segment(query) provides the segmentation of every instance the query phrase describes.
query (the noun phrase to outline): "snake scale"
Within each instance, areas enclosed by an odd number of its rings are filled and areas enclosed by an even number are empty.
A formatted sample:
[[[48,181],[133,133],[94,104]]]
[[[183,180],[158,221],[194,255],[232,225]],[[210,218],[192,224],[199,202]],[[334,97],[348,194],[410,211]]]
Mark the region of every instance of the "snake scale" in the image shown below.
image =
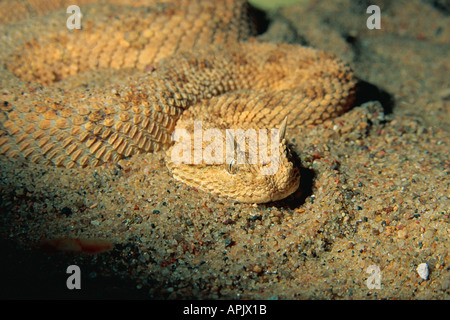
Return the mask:
[[[3,89],[0,107],[0,154],[4,157],[69,168],[81,168],[119,161],[137,154],[166,150],[167,167],[176,179],[223,198],[252,203],[262,203],[285,198],[299,188],[300,170],[294,165],[284,134],[270,144],[278,144],[277,170],[274,174],[262,175],[260,170],[267,162],[247,163],[228,162],[218,163],[181,163],[171,160],[174,146],[172,134],[176,128],[194,132],[196,123],[202,123],[202,130],[217,128],[221,133],[229,129],[258,129],[286,128],[317,124],[341,114],[351,107],[354,100],[356,79],[349,66],[332,56],[311,48],[296,45],[265,43],[252,38],[253,29],[246,2],[241,0],[203,1],[199,0],[139,1],[130,6],[131,1],[115,0],[116,4],[97,3],[83,8],[83,29],[67,30],[65,26],[55,27],[47,33],[31,39],[13,49],[4,60],[6,70],[24,86],[35,84],[38,90],[22,93],[14,86]],[[119,84],[69,90],[58,89],[58,83],[80,73],[98,69],[129,70],[128,76]],[[115,13],[102,20],[94,15],[101,14],[101,7],[112,7]],[[235,141],[235,148],[246,154],[249,141]],[[202,149],[209,145],[202,141]]]

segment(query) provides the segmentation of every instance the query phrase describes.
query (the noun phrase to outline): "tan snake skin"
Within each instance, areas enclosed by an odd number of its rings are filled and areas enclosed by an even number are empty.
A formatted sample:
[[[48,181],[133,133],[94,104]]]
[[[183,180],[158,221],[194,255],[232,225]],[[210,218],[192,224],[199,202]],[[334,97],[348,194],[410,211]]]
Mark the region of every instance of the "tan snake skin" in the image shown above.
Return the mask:
[[[203,128],[234,129],[279,128],[286,116],[288,127],[319,123],[342,114],[353,102],[356,81],[351,69],[338,59],[315,50],[297,45],[262,43],[250,38],[252,28],[247,17],[247,6],[244,1],[234,0],[209,1],[177,0],[171,1],[149,1],[146,7],[122,7],[113,19],[98,20],[95,16],[108,4],[96,4],[83,7],[83,29],[70,31],[63,27],[55,29],[14,49],[4,60],[9,71],[24,83],[42,84],[42,88],[31,93],[19,92],[16,87],[3,88],[0,116],[0,154],[7,157],[71,168],[101,165],[106,162],[117,162],[136,154],[166,149],[167,166],[177,179],[218,196],[244,202],[258,203],[279,200],[295,191],[299,184],[299,170],[293,165],[285,139],[269,143],[279,143],[278,170],[274,175],[261,175],[259,169],[268,163],[248,164],[207,164],[175,164],[171,157],[172,133],[176,127],[193,131],[194,121],[202,121]],[[92,88],[88,91],[82,88],[61,92],[58,81],[91,69],[127,69],[130,75],[119,85]],[[243,144],[237,148],[243,151],[249,145]]]

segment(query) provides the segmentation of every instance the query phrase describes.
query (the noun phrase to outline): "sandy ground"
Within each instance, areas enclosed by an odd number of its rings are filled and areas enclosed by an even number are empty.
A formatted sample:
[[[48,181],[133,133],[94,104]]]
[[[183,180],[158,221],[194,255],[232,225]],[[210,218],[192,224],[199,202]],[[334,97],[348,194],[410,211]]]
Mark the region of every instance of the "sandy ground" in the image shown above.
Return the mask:
[[[165,166],[163,153],[135,156],[122,166],[66,170],[0,160],[0,220],[2,281],[0,292],[2,298],[84,298],[228,299],[450,299],[449,226],[449,142],[450,101],[449,76],[450,20],[441,1],[372,1],[381,7],[381,30],[369,30],[366,26],[368,1],[310,1],[267,13],[268,29],[261,37],[269,41],[299,43],[313,46],[342,57],[352,65],[361,82],[357,106],[336,120],[314,128],[299,128],[288,133],[288,137],[302,164],[302,188],[285,200],[264,205],[248,205],[218,199],[173,180]],[[77,293],[65,289],[66,267],[72,264],[80,265],[83,275],[83,289]],[[415,268],[425,262],[430,270],[427,280],[421,279]],[[111,250],[92,255],[85,252],[90,248],[100,250],[103,245]],[[81,244],[83,253],[74,253],[69,250]],[[63,249],[49,254],[46,249],[58,249]]]

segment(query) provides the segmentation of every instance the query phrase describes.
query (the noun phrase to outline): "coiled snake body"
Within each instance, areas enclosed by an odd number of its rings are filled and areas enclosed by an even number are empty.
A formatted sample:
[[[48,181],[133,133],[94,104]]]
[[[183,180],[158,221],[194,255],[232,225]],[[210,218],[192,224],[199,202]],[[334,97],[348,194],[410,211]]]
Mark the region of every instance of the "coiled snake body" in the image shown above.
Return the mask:
[[[286,197],[298,188],[300,178],[299,171],[292,162],[283,133],[278,141],[271,140],[269,144],[277,143],[277,170],[272,174],[261,174],[261,168],[271,164],[259,159],[256,163],[229,161],[182,163],[174,161],[172,134],[176,128],[194,132],[196,123],[201,123],[202,130],[215,129],[222,133],[225,145],[228,129],[254,130],[280,128],[284,131],[283,122],[287,118],[287,128],[318,123],[337,116],[346,111],[352,105],[356,80],[350,68],[338,59],[313,49],[297,45],[263,43],[249,38],[251,31],[245,2],[238,0],[204,1],[195,0],[174,0],[148,5],[146,10],[131,8],[118,13],[113,22],[83,21],[85,28],[77,31],[55,30],[16,48],[5,58],[8,71],[25,82],[40,83],[44,88],[31,94],[19,94],[15,88],[3,88],[0,116],[0,154],[10,158],[22,158],[32,162],[62,166],[67,168],[97,166],[110,161],[116,162],[136,154],[166,149],[167,165],[174,177],[188,184],[222,197],[244,202],[257,203],[273,201]],[[113,88],[107,86],[88,90],[81,88],[63,92],[56,86],[58,81],[87,70],[103,68],[129,69],[131,75]],[[249,140],[238,141],[231,139],[237,150],[249,155]],[[201,144],[203,151],[212,143],[204,140]]]

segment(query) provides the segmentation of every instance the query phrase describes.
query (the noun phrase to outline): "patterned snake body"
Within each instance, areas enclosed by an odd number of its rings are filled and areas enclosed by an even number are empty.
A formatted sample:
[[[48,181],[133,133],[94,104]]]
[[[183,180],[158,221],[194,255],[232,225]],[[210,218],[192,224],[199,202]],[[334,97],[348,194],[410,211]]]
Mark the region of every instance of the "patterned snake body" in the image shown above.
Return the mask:
[[[69,168],[101,165],[106,162],[116,162],[137,154],[166,149],[167,165],[174,177],[188,184],[222,197],[244,202],[257,203],[279,200],[294,192],[298,187],[300,178],[299,171],[293,163],[284,137],[269,144],[278,143],[277,170],[275,174],[262,175],[260,169],[269,163],[262,161],[234,165],[224,158],[222,163],[176,163],[171,157],[173,150],[172,134],[176,128],[194,132],[195,123],[202,123],[202,130],[218,129],[226,141],[226,129],[278,129],[286,118],[288,128],[319,123],[342,114],[353,104],[356,80],[349,67],[338,59],[315,50],[297,45],[262,43],[248,37],[251,29],[246,18],[246,3],[238,0],[209,1],[175,0],[149,6],[149,12],[138,11],[122,15],[112,24],[98,23],[76,32],[58,32],[31,40],[7,58],[7,66],[12,73],[24,81],[41,83],[45,87],[32,94],[19,94],[13,87],[3,94],[0,115],[0,154],[12,158],[21,158],[37,163],[50,164]],[[88,92],[82,88],[61,94],[56,85],[58,81],[87,70],[103,68],[130,69],[130,76],[117,86],[93,88]],[[248,155],[250,142],[233,140],[235,147]],[[208,147],[208,142],[202,142],[203,151]],[[142,71],[133,75],[133,70]]]

